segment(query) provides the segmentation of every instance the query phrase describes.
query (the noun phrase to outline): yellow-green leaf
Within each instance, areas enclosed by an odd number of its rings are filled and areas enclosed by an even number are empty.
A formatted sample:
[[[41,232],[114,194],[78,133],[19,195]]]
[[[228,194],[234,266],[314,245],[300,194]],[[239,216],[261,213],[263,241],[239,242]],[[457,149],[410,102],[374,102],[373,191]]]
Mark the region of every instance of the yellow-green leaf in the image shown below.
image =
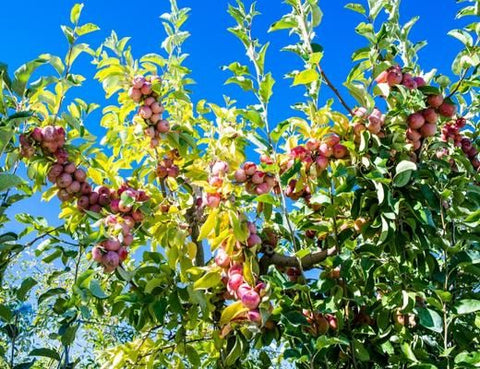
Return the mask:
[[[216,224],[219,211],[219,209],[215,207],[210,213],[205,222],[200,229],[198,240],[202,240],[209,236]]]
[[[210,271],[208,272],[194,283],[194,289],[206,289],[214,287],[218,285],[221,281],[221,275],[219,271],[218,270],[216,271]]]
[[[248,311],[248,308],[245,307],[241,302],[242,301],[236,301],[224,309],[221,315],[220,321],[220,325],[224,325],[240,315]]]
[[[319,75],[317,71],[313,69],[308,69],[298,73],[295,77],[293,82],[293,86],[306,84],[311,83],[319,79]]]

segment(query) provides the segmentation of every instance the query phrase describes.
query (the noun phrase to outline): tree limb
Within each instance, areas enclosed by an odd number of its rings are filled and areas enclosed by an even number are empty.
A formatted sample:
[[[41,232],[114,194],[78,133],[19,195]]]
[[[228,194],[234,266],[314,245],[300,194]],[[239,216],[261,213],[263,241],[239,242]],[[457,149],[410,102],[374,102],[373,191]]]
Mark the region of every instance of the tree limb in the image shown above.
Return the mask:
[[[272,255],[264,255],[259,261],[261,274],[265,273],[270,265],[274,265],[284,267],[293,267],[300,268],[299,259],[295,256],[289,256],[277,253],[273,253]],[[312,269],[316,265],[327,258],[329,256],[335,255],[337,252],[336,247],[331,247],[331,248],[312,253],[301,258],[301,267],[305,270]]]

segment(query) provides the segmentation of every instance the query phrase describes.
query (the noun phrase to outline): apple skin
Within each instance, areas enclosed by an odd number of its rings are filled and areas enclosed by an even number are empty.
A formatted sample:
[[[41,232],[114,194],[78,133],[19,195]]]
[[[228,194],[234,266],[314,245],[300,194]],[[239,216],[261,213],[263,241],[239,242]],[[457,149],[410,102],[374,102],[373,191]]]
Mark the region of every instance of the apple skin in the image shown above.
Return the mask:
[[[448,102],[443,102],[438,108],[438,112],[444,117],[450,118],[454,116],[456,112],[456,106],[452,104],[446,103]]]
[[[426,123],[425,125],[421,127],[420,132],[423,137],[431,137],[435,135],[437,130],[437,128],[436,124]]]
[[[444,99],[442,95],[429,95],[427,98],[427,103],[430,107],[435,108],[439,108],[443,103]]]
[[[420,128],[425,124],[425,120],[424,116],[420,113],[417,112],[410,115],[407,119],[407,121],[409,128],[416,130]]]

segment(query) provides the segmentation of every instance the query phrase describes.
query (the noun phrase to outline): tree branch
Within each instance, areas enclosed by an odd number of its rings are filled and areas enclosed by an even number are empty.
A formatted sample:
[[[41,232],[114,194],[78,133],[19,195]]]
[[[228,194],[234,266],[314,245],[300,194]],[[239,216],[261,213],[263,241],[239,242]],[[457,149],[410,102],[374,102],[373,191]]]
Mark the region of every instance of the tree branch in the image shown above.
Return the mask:
[[[284,267],[292,267],[301,268],[305,270],[311,269],[324,260],[329,256],[335,255],[337,252],[336,247],[331,247],[331,248],[312,253],[307,255],[300,259],[301,263],[300,266],[299,259],[295,256],[289,256],[277,253],[273,253],[272,255],[265,255],[259,260],[261,274],[265,273],[270,265],[274,265]]]
[[[191,230],[191,239],[196,245],[197,250],[195,259],[196,263],[196,266],[203,266],[205,265],[203,245],[201,241],[198,240],[199,234],[199,222],[202,218],[203,212],[197,205],[194,200],[192,207],[188,209],[185,216]],[[196,186],[192,186],[193,193],[197,198],[202,196],[200,188]]]

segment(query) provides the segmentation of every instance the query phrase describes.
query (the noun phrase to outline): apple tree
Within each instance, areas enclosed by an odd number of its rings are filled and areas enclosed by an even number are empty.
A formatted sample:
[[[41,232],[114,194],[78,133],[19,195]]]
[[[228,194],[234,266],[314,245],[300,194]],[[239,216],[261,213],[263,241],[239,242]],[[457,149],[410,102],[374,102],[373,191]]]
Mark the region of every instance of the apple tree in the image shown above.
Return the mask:
[[[353,52],[351,69],[342,87],[333,85],[322,65],[325,54],[315,31],[324,16],[317,0],[285,0],[290,12],[270,26],[269,32],[284,32],[289,57],[297,59],[297,68],[285,77],[305,92],[302,100],[287,108],[290,118],[278,123],[268,114],[277,76],[265,68],[269,55],[268,35],[256,35],[256,6],[238,1],[227,6],[232,19],[231,33],[245,48],[247,63],[233,60],[223,68],[228,82],[256,101],[244,106],[226,95],[221,105],[203,99],[192,100],[185,41],[190,35],[184,28],[190,12],[170,0],[170,11],[160,16],[166,33],[161,52],[136,57],[133,46],[114,32],[98,47],[85,43],[98,26],[80,20],[83,4],[73,6],[69,25],[62,27],[68,46],[64,57],[44,53],[10,74],[5,64],[0,65],[1,222],[4,231],[0,236],[0,360],[5,368],[259,368],[282,367],[315,368],[407,368],[426,369],[475,368],[480,365],[480,170],[478,118],[480,110],[479,1],[463,1],[456,17],[472,21],[466,26],[449,32],[462,46],[452,65],[453,80],[439,70],[423,71],[417,53],[426,43],[410,41],[409,34],[417,19],[400,22],[400,0],[373,0],[346,4],[346,11],[357,12],[359,23],[355,30],[364,40],[364,47]],[[100,103],[84,101],[74,95],[87,78],[75,71],[78,56],[90,58],[107,100]],[[20,201],[35,204],[34,194],[59,204],[59,224],[15,210]],[[105,136],[97,140],[86,123],[98,111]],[[13,221],[24,228],[18,232],[9,231]],[[326,99],[321,89],[330,89],[334,98]]]

